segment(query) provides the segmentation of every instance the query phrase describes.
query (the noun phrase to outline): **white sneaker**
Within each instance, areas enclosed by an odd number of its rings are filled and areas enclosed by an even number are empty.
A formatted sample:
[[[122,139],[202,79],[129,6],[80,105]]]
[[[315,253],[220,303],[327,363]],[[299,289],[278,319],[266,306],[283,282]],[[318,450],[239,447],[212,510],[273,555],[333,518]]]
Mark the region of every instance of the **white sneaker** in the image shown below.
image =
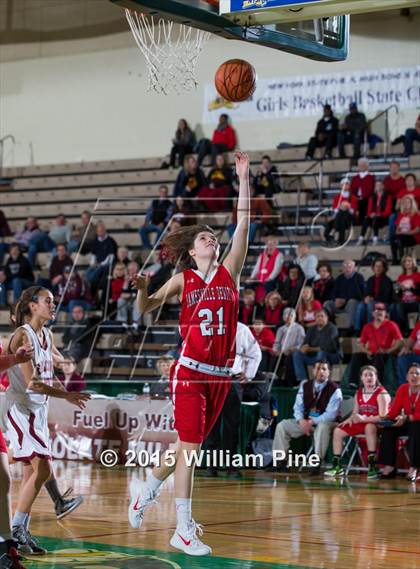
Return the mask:
[[[376,246],[378,243],[378,237],[374,236],[372,240],[372,245]]]
[[[170,541],[170,545],[175,548],[180,550],[189,555],[196,556],[200,556],[211,555],[212,551],[210,547],[201,542],[196,533],[197,529],[200,537],[203,535],[203,528],[193,520],[185,527],[177,527]]]
[[[140,528],[143,521],[145,509],[149,506],[156,502],[156,498],[158,497],[159,493],[151,490],[145,482],[142,482],[134,478],[130,483],[130,496],[131,500],[128,509],[128,516],[130,525],[136,529]]]

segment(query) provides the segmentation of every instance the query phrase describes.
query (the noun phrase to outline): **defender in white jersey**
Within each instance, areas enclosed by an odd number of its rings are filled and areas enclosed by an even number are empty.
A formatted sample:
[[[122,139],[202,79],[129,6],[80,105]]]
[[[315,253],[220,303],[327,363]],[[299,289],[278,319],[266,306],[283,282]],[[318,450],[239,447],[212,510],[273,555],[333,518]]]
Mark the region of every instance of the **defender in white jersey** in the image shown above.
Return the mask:
[[[35,286],[25,290],[16,306],[15,314],[17,328],[9,343],[9,352],[14,353],[23,345],[31,345],[35,352],[32,360],[19,366],[21,373],[11,370],[9,374],[10,387],[7,392],[8,412],[7,410],[8,432],[15,460],[21,460],[30,463],[33,472],[20,487],[17,509],[12,522],[13,536],[22,553],[41,554],[46,553],[31,536],[28,529],[31,509],[39,491],[52,474],[49,444],[48,417],[48,403],[49,397],[63,398],[83,409],[90,396],[82,393],[68,393],[54,376],[53,361],[53,352],[56,352],[51,333],[45,326],[54,316],[55,305],[51,292],[43,287]]]

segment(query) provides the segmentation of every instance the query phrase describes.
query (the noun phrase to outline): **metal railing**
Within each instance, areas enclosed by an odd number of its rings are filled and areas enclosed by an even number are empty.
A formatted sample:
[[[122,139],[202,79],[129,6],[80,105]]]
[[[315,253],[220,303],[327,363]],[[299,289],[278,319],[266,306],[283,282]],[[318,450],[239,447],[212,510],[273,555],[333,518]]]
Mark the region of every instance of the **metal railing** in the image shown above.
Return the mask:
[[[365,131],[364,140],[364,156],[366,157],[368,146],[368,137],[370,130],[372,124],[380,118],[385,115],[385,132],[384,149],[383,156],[385,160],[389,153],[390,138],[389,123],[389,119],[388,115],[390,110],[395,109],[397,114],[399,114],[399,109],[396,104],[392,104],[384,110],[379,113],[374,117],[367,122],[367,127]]]

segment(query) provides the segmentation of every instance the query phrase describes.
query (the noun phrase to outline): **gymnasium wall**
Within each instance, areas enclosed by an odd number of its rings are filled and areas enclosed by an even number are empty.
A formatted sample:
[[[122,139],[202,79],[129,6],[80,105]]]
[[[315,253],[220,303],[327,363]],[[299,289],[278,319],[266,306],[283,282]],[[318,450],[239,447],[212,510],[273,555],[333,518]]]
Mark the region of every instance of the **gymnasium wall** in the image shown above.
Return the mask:
[[[204,83],[211,81],[216,67],[226,59],[239,56],[253,63],[260,77],[268,77],[404,66],[420,64],[420,12],[415,12],[411,20],[401,17],[395,12],[352,17],[350,58],[342,63],[320,63],[264,48],[215,38],[210,41],[200,61],[198,75],[200,84],[196,92],[165,97],[146,92],[146,71],[144,63],[129,32],[81,40],[0,46],[0,137],[10,133],[17,139],[14,149],[6,142],[4,161],[5,166],[158,156],[168,153],[178,117],[186,118],[198,131],[199,136],[211,134],[214,125],[202,125]],[[279,141],[305,143],[314,129],[315,118],[293,119],[275,121],[241,122],[237,128],[241,147],[245,149],[263,149],[275,147]],[[391,118],[392,135],[396,136],[414,123],[418,110],[403,109],[397,119]]]

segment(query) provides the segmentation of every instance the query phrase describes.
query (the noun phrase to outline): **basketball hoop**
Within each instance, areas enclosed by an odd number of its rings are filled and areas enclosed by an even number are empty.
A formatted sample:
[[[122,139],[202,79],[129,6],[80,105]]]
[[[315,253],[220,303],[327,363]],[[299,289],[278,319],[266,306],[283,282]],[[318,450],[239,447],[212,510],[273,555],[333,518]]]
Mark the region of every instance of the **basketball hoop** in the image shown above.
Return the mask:
[[[173,21],[168,21],[161,18],[155,21],[154,17],[125,9],[126,17],[137,45],[145,57],[148,69],[148,91],[152,90],[166,95],[172,92],[181,93],[197,87],[197,82],[195,72],[198,59],[204,45],[208,40],[211,34],[205,31],[189,27],[182,24],[175,26]]]

